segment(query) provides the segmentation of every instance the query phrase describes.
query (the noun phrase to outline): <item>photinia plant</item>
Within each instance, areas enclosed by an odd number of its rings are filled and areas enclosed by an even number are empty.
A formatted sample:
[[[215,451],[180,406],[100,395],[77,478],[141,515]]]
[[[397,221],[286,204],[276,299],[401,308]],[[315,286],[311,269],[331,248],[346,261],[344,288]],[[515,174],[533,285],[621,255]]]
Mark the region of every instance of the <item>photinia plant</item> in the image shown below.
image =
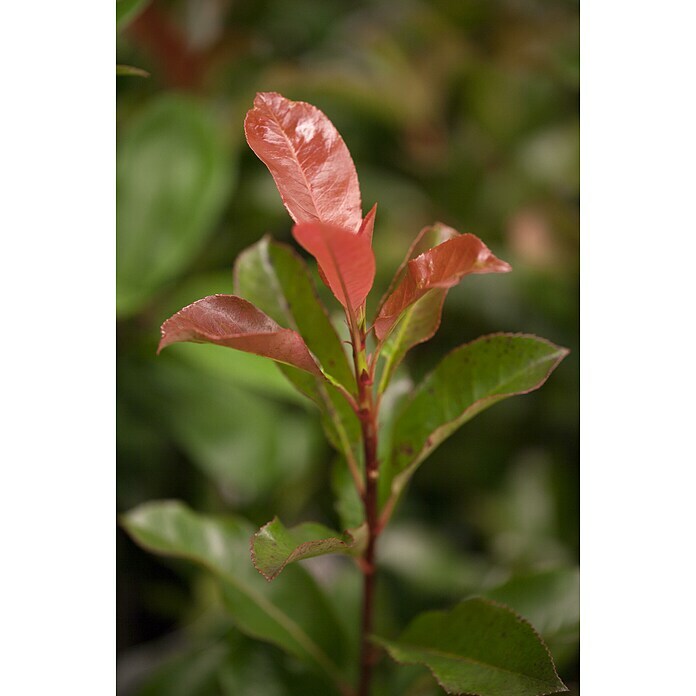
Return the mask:
[[[275,644],[314,667],[327,679],[327,691],[364,696],[370,693],[373,667],[382,647],[398,662],[426,664],[446,692],[499,696],[532,696],[566,691],[544,643],[529,623],[504,605],[480,597],[466,599],[450,610],[430,612],[417,617],[396,640],[373,636],[377,542],[413,473],[435,448],[465,422],[498,401],[539,388],[569,351],[532,335],[497,333],[453,349],[383,420],[379,411],[396,369],[411,348],[431,338],[438,329],[447,291],[469,274],[510,272],[510,265],[496,257],[480,239],[438,223],[420,231],[370,321],[365,304],[376,274],[372,243],[376,205],[363,217],[358,177],[348,149],[330,120],[317,107],[272,93],[260,93],[245,119],[247,143],[270,171],[294,224],[292,236],[317,262],[320,278],[343,308],[350,338],[350,356],[317,295],[306,263],[294,250],[267,237],[239,255],[234,270],[235,295],[208,296],[180,310],[163,324],[159,349],[181,341],[212,343],[274,359],[288,380],[319,407],[326,435],[342,459],[335,486],[345,528],[341,533],[309,521],[288,529],[277,517],[254,533],[242,519],[199,516],[178,502],[144,504],[124,516],[124,525],[138,543],[156,552],[186,558],[215,571],[222,581],[224,600],[242,632]],[[348,644],[316,583],[296,562],[325,554],[352,555],[364,578],[359,650]],[[253,570],[247,554],[250,536]]]

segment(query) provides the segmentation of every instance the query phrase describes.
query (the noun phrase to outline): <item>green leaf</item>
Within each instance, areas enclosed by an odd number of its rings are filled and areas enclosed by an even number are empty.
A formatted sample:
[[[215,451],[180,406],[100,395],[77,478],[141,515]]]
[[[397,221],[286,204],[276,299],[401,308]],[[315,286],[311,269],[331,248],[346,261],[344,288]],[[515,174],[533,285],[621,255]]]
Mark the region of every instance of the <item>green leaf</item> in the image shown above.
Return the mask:
[[[558,493],[554,461],[551,452],[536,448],[521,452],[513,460],[494,491],[482,492],[473,502],[471,511],[477,528],[485,538],[496,563],[509,568],[534,568],[567,566],[572,556],[572,551],[563,540],[562,530],[559,526]]]
[[[154,553],[189,560],[205,568],[220,578],[224,603],[240,630],[253,637],[270,642],[317,667],[337,685],[342,684],[346,645],[345,635],[324,594],[311,577],[298,565],[287,569],[282,583],[267,583],[254,568],[249,557],[249,541],[254,529],[245,521],[236,517],[216,517],[197,514],[178,501],[147,502],[121,517],[123,526],[137,543]]]
[[[150,73],[143,69],[136,67],[128,65],[120,64],[116,64],[116,76],[134,76],[146,78],[150,76]]]
[[[163,355],[146,364],[124,359],[119,366],[119,393],[134,411],[138,421],[162,432],[191,458],[195,465],[211,478],[224,500],[239,505],[246,505],[278,495],[280,487],[296,486],[311,472],[313,445],[320,435],[316,426],[306,416],[240,387],[235,381],[222,374],[212,375],[174,356]],[[289,439],[294,443],[292,449],[285,446]]]
[[[557,664],[576,656],[579,639],[580,610],[579,601],[579,572],[577,568],[558,568],[533,572],[515,576],[500,586],[482,593],[488,598],[505,604],[528,619],[545,640]]]
[[[218,638],[217,642],[212,642],[189,653],[169,660],[154,671],[137,690],[137,696],[157,696],[163,694],[170,696],[188,696],[193,693],[199,696],[215,696],[219,695],[218,684],[218,673],[230,658],[230,648]],[[147,664],[149,660],[145,659],[143,663]]]
[[[378,452],[378,460],[383,461],[388,460],[390,456],[395,419],[408,400],[414,388],[413,381],[409,377],[403,376],[390,383],[385,392],[381,395],[378,427],[379,431]]]
[[[301,335],[328,377],[344,387],[352,394],[356,391],[355,377],[342,344],[318,296],[305,263],[293,249],[264,237],[261,241],[244,251],[237,259],[234,272],[235,293],[250,301],[282,326],[293,329]]]
[[[356,471],[360,476],[364,470],[361,426],[357,416],[343,394],[335,387],[326,381],[322,381],[302,371],[287,365],[278,365],[279,369],[294,386],[299,391],[314,402],[320,409],[322,426],[329,442],[342,456],[348,464],[348,469]]]
[[[121,31],[145,9],[150,0],[117,0],[116,5],[116,25],[117,31]]]
[[[380,394],[385,390],[396,368],[411,348],[430,339],[439,328],[442,311],[448,288],[433,288],[406,310],[383,342],[380,354],[385,360],[379,387]],[[379,316],[382,309],[407,274],[409,261],[417,257],[432,248],[460,235],[456,230],[440,223],[422,229],[413,242],[400,266],[397,270],[386,293],[382,298],[375,314]]]
[[[343,529],[349,529],[361,526],[365,520],[365,512],[363,503],[346,463],[342,457],[338,457],[332,466],[331,475],[331,486],[335,501],[334,505]]]
[[[418,466],[437,446],[471,418],[499,401],[514,395],[527,393],[540,387],[569,351],[546,340],[530,335],[501,333],[479,338],[452,351],[438,365],[418,386],[397,417],[394,426],[391,456],[381,469],[380,496],[382,500],[390,499],[388,505],[393,506]]]
[[[295,663],[278,659],[278,655],[257,643],[252,643],[241,650],[237,649],[218,672],[219,682],[215,696],[296,696],[300,694],[327,693],[327,696],[338,696],[339,691],[327,689],[327,684],[318,680],[316,676]],[[198,696],[196,692],[189,691],[186,696]],[[169,695],[166,691],[160,691],[158,696]]]
[[[317,294],[306,264],[291,248],[266,237],[240,254],[235,264],[234,273],[235,292],[253,303],[280,324],[298,331],[316,358],[330,381],[341,385],[352,394],[356,389],[354,374],[340,339]],[[279,365],[280,370],[296,389],[309,398],[318,406],[322,415],[322,424],[329,440],[355,471],[360,470],[362,454],[360,423],[353,409],[339,389],[331,383],[313,377],[289,366]]]
[[[407,261],[399,283],[382,304],[374,324],[375,333],[378,339],[384,340],[407,308],[417,301],[433,289],[447,289],[453,287],[469,274],[504,273],[511,271],[510,265],[494,256],[485,244],[473,234],[460,234],[450,229],[450,238]],[[427,238],[428,228],[425,228],[416,240],[415,246],[419,246],[423,235]],[[434,229],[440,231],[443,226],[439,225]]]
[[[342,535],[320,524],[311,522],[303,523],[288,530],[277,517],[264,526],[254,535],[251,546],[252,560],[258,571],[269,581],[275,579],[289,563],[328,554],[339,553],[350,555],[360,555],[364,549],[367,535],[365,526],[358,529],[348,530]]]
[[[203,105],[189,97],[166,95],[155,100],[127,125],[119,136],[119,150],[117,160],[117,309],[120,316],[136,313],[162,285],[174,278],[191,263],[210,237],[230,191],[232,181],[228,149],[211,115]]]
[[[417,617],[396,641],[378,640],[396,661],[410,664],[417,663],[426,665],[447,693],[456,694],[465,693],[474,696],[539,696],[567,691],[557,674],[548,650],[531,625],[508,608],[485,599],[475,598],[460,603],[453,610],[428,612]]]
[[[420,597],[451,597],[452,599],[473,594],[480,588],[490,568],[482,559],[467,555],[462,555],[454,542],[442,533],[442,529],[429,527],[421,521],[409,523],[398,521],[394,521],[386,527],[379,540],[379,556],[380,566],[398,575],[400,582],[405,583]]]
[[[379,386],[380,393],[384,391],[397,367],[411,348],[430,339],[435,333],[440,325],[443,306],[448,290],[437,288],[430,291],[408,308],[404,312],[396,327],[392,330],[384,344],[380,354],[385,360]]]
[[[260,356],[239,351],[221,351],[218,346],[202,344],[180,344],[176,349],[176,357],[196,370],[226,381],[237,386],[276,400],[306,406],[306,401],[277,370],[274,363]]]

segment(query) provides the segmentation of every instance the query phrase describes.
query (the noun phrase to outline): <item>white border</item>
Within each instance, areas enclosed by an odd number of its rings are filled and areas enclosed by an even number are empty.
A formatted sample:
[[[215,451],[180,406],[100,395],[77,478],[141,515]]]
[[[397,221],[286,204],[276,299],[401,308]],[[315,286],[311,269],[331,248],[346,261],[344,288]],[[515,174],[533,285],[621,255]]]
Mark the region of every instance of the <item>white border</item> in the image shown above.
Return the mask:
[[[695,11],[691,3],[668,1],[661,4],[587,1],[582,4],[582,90],[581,395],[582,689],[586,696],[610,694],[685,694],[693,690],[694,560],[694,472],[696,461],[694,442],[694,328],[695,306],[694,273],[696,130],[696,60],[693,35]]]
[[[115,334],[114,330],[115,148],[115,22],[113,2],[75,1],[68,3],[3,3],[0,63],[3,67],[2,105],[0,109],[0,164],[2,191],[0,210],[2,326],[2,417],[0,502],[2,634],[0,693],[96,695],[115,692]]]
[[[70,693],[78,696],[113,693],[115,684],[114,355],[114,139],[115,121],[113,4],[77,0],[70,4],[13,2],[3,8],[3,104],[0,110],[0,168],[3,180],[0,220],[2,258],[2,418],[0,512],[3,545],[1,693]],[[582,684],[585,695],[687,693],[691,687],[694,569],[694,368],[694,201],[696,149],[694,9],[689,3],[670,1],[654,4],[585,1],[582,10]]]

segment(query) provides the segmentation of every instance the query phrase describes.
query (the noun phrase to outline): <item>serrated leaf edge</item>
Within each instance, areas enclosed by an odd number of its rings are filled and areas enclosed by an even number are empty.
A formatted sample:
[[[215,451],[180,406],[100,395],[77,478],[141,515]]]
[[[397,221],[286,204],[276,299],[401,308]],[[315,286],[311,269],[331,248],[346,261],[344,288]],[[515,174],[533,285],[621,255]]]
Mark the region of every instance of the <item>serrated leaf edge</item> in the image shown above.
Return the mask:
[[[357,555],[361,554],[362,533],[366,527],[365,523],[357,528],[347,530],[343,533],[343,537],[348,537],[348,541],[337,536],[327,537],[323,539],[311,540],[298,545],[287,557],[274,573],[267,574],[257,562],[254,544],[258,537],[263,534],[264,530],[275,522],[280,521],[278,515],[255,532],[250,539],[250,555],[255,569],[269,582],[275,579],[288,565],[296,560],[307,550],[318,542],[329,541],[336,541],[343,549],[320,555],[330,555],[330,553],[345,553],[349,555]]]
[[[317,663],[340,689],[344,689],[345,684],[339,667],[312,639],[295,621],[279,608],[260,594],[245,584],[237,580],[231,575],[215,568],[209,563],[188,553],[171,551],[165,552],[148,543],[136,538],[135,534],[128,527],[127,516],[134,510],[141,509],[145,506],[152,506],[164,504],[174,504],[177,508],[191,511],[198,514],[182,502],[175,499],[168,499],[159,501],[151,501],[140,505],[128,512],[117,516],[118,522],[135,544],[156,555],[182,559],[190,562],[205,569],[214,576],[231,584],[244,594],[248,596],[270,617],[286,630],[314,659]],[[231,515],[217,517],[220,521],[228,520],[233,521],[242,519]],[[254,631],[248,631],[252,636]],[[258,635],[253,636],[262,639]]]
[[[505,604],[477,595],[462,601],[477,600],[481,602],[507,611],[520,623],[525,624],[529,627],[544,649],[548,657],[555,675],[561,687],[539,694],[536,696],[551,696],[558,693],[564,693],[569,691],[558,674],[553,658],[547,645],[537,630],[529,621]],[[425,666],[431,673],[439,685],[446,693],[458,696],[481,696],[481,693],[469,692],[454,692],[448,691],[432,668],[426,662],[416,662]],[[387,645],[391,641],[386,641],[376,636],[371,636],[372,641],[386,649],[394,661],[400,664],[414,664],[411,662],[402,662],[393,655]],[[518,673],[471,659],[467,660],[513,674]],[[448,610],[432,610],[419,615],[412,620],[414,621],[421,616],[429,614],[443,614]],[[528,675],[522,675],[535,681],[542,681]],[[424,650],[421,646],[413,645],[413,649]],[[446,653],[438,652],[438,654],[447,656]],[[452,655],[458,659],[462,659],[458,655]]]
[[[467,414],[490,401],[494,402],[510,396],[517,396],[527,394],[537,390],[543,386],[555,369],[570,352],[567,348],[561,347],[549,340],[532,334],[522,333],[497,332],[485,335],[457,347],[445,354],[436,367],[427,374],[415,388],[401,410],[399,415],[405,411],[413,401],[420,386],[428,380],[448,357],[457,351],[480,342],[499,337],[528,338],[536,340],[556,349],[557,355],[544,377],[531,388],[524,390],[498,394],[481,398],[474,402],[461,414],[456,418],[437,427],[428,437],[425,444],[413,459],[411,463],[394,477],[391,486],[391,497],[397,496],[405,483],[409,479],[416,467],[422,463],[429,453],[433,451],[442,441],[437,439],[440,434],[461,420],[465,420]],[[553,356],[549,355],[542,359],[547,360]],[[397,416],[395,423],[399,421]]]

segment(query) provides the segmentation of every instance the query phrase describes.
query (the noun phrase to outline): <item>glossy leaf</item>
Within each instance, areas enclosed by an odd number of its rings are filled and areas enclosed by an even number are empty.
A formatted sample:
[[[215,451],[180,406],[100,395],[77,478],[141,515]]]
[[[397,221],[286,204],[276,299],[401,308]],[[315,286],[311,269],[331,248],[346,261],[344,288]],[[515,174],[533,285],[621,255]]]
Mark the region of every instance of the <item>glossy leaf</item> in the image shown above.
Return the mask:
[[[436,289],[448,289],[459,283],[465,275],[511,271],[511,266],[495,257],[482,241],[472,234],[458,234],[406,262],[405,271],[401,280],[381,307],[375,322],[375,333],[380,340],[384,339],[405,310],[431,290]]]
[[[396,325],[383,343],[380,354],[384,361],[379,387],[380,394],[386,389],[396,368],[411,348],[430,339],[439,328],[444,302],[448,289],[437,288],[429,291],[404,311]],[[403,262],[397,271],[391,284],[380,303],[377,314],[407,273],[409,261],[419,256],[433,247],[458,236],[458,232],[450,227],[439,223],[422,229],[409,249]]]
[[[194,260],[214,231],[216,222],[232,189],[232,182],[229,150],[208,108],[189,97],[167,95],[156,99],[123,126],[118,138],[117,175],[117,227],[116,250],[117,272],[117,309],[120,317],[138,312],[161,286],[174,278]]]
[[[236,294],[246,298],[276,321],[297,331],[303,338],[327,376],[340,384],[350,392],[356,392],[355,378],[342,343],[327,314],[317,294],[305,263],[293,249],[265,237],[238,256],[234,269],[234,285]]]
[[[487,598],[505,604],[526,617],[545,638],[578,626],[580,619],[580,611],[579,602],[580,584],[579,572],[577,568],[557,568],[533,572],[513,577],[505,583],[485,592]]]
[[[394,520],[386,527],[379,540],[379,566],[397,575],[401,583],[407,583],[409,588],[421,598],[433,597],[441,599],[445,597],[455,599],[473,594],[481,587],[490,571],[490,565],[482,557],[471,554],[463,554],[455,541],[442,533],[441,527],[428,525],[421,520],[406,521]]]
[[[239,386],[250,389],[256,393],[262,393],[272,398],[304,405],[305,400],[288,382],[277,368],[278,364],[256,355],[237,351],[222,351],[212,344],[181,344],[177,351],[178,357],[199,369],[218,378],[233,380]],[[228,294],[230,290],[230,269],[226,269],[192,276],[177,285],[161,304],[161,316],[170,315],[200,298],[216,294]],[[279,320],[253,299],[234,291],[233,285],[233,294],[243,297],[277,321]],[[295,328],[281,320],[279,324]]]
[[[293,228],[293,235],[298,243],[307,251],[315,257],[322,272],[322,277],[340,303],[349,311],[355,311],[363,304],[372,286],[375,275],[375,260],[370,241],[366,235],[357,235],[344,228],[319,222],[296,224]]]
[[[146,78],[150,76],[150,73],[143,69],[136,67],[128,65],[120,64],[116,64],[116,76],[134,76]]]
[[[579,639],[580,609],[579,603],[580,587],[579,572],[577,568],[556,568],[526,573],[513,577],[505,583],[482,593],[489,599],[503,603],[529,620],[547,644],[557,664],[576,658]]]
[[[474,598],[460,603],[453,610],[428,612],[417,617],[396,641],[378,640],[395,660],[409,664],[425,664],[448,694],[466,693],[472,696],[540,696],[568,691],[557,674],[547,648],[530,624],[505,606],[480,598]]]
[[[282,372],[295,388],[316,404],[321,413],[321,423],[329,441],[350,465],[352,469],[360,472],[363,468],[362,458],[363,454],[361,424],[355,412],[342,393],[330,383],[313,377],[307,373],[285,365],[279,365]]]
[[[331,471],[331,488],[334,498],[334,507],[338,515],[342,528],[349,529],[361,526],[365,520],[365,514],[363,502],[344,459],[340,457],[333,463]]]
[[[316,375],[322,375],[301,336],[293,330],[281,328],[275,321],[246,300],[232,295],[214,295],[202,299],[184,308],[163,323],[161,329],[162,337],[159,345],[158,352],[167,346],[179,342],[211,343],[267,357],[279,362],[289,364]]]
[[[251,301],[275,320],[297,329],[319,361],[328,379],[340,383],[350,392],[356,392],[355,379],[341,342],[317,295],[306,264],[290,247],[265,238],[242,253],[237,260],[234,273],[235,291]],[[330,442],[348,460],[352,460],[357,469],[362,452],[360,424],[353,410],[341,392],[331,383],[286,365],[279,365],[281,371],[297,390],[314,402],[322,412],[322,424]]]
[[[359,236],[363,236],[367,238],[371,244],[372,242],[377,206],[376,202],[362,221],[358,234]]]
[[[381,469],[381,499],[391,496],[393,504],[417,467],[438,445],[462,425],[480,412],[501,400],[514,395],[524,394],[539,388],[568,353],[567,349],[559,347],[548,341],[531,335],[501,333],[479,338],[450,352],[418,386],[397,417],[393,428],[391,456]]]
[[[379,388],[380,394],[386,388],[393,376],[395,371],[410,349],[419,344],[428,341],[436,332],[440,326],[442,312],[447,291],[443,289],[433,289],[404,311],[400,321],[388,336],[379,355],[384,359],[384,366],[381,374]]]
[[[335,683],[342,684],[342,667],[347,646],[344,632],[321,589],[299,565],[288,568],[281,583],[268,584],[254,568],[249,557],[249,540],[254,530],[247,522],[235,517],[216,517],[197,514],[178,501],[163,501],[143,504],[121,517],[122,525],[135,541],[146,549],[159,554],[188,560],[209,570],[222,581],[223,599],[228,610],[241,630],[252,637],[274,643],[291,654],[316,666]]]
[[[119,364],[118,383],[120,403],[130,411],[138,423],[146,424],[160,432],[183,453],[212,481],[222,501],[239,507],[264,501],[271,504],[283,499],[283,489],[294,486],[298,503],[311,491],[298,483],[310,476],[316,463],[313,451],[318,435],[316,426],[302,413],[260,393],[248,383],[243,386],[238,380],[223,373],[207,373],[196,364],[181,360],[185,349],[165,354],[155,360],[122,359]],[[229,358],[248,355],[213,349]],[[198,354],[203,346],[191,346],[191,354]],[[275,373],[275,365],[263,360]],[[132,446],[139,448],[137,436]],[[285,446],[291,440],[292,447]]]
[[[245,131],[248,144],[270,170],[285,206],[295,222],[318,221],[344,227],[356,234],[362,220],[361,201],[357,173],[348,149],[340,135],[328,118],[317,108],[307,103],[290,101],[278,93],[257,93],[254,103],[245,120]]]
[[[356,556],[363,552],[366,539],[366,529],[347,530],[343,535],[320,524],[311,522],[303,523],[289,529],[276,517],[260,529],[253,537],[251,547],[252,560],[258,571],[269,581],[275,579],[289,563],[328,554],[339,553]]]

